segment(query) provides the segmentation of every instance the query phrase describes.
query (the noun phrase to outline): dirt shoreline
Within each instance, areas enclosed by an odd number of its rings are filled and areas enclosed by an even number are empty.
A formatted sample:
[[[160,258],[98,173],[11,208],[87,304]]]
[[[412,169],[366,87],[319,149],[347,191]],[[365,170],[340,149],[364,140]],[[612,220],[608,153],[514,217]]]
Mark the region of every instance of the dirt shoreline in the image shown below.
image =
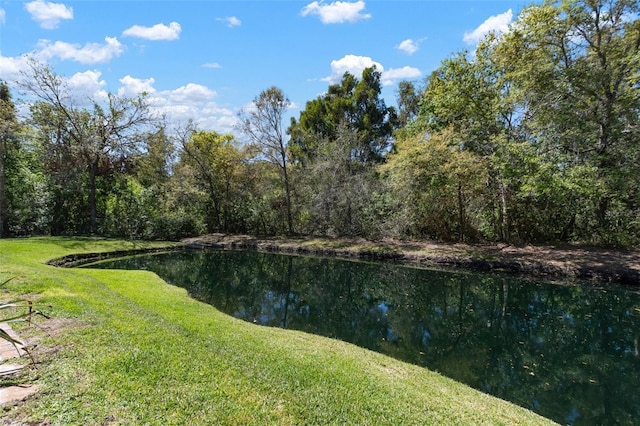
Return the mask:
[[[422,241],[397,241],[393,240],[371,241],[360,239],[335,239],[320,237],[259,238],[245,235],[210,234],[181,241],[190,248],[245,249],[274,252],[329,256],[394,262],[423,267],[453,267],[476,271],[514,273],[529,276],[567,280],[587,280],[597,284],[615,284],[640,287],[640,250],[626,252],[578,246],[561,247],[551,246],[513,246],[501,244],[488,244],[478,245],[438,243]]]
[[[596,285],[623,285],[640,289],[640,250],[620,251],[580,246],[514,246],[503,244],[485,244],[479,245],[440,243],[425,241],[401,241],[393,240],[373,241],[351,238],[305,237],[280,237],[262,238],[246,235],[209,234],[182,240],[181,244],[170,247],[99,253],[74,254],[49,261],[50,266],[72,267],[105,259],[159,251],[178,250],[185,248],[198,249],[206,248],[252,250],[270,252],[325,256],[391,262],[426,268],[432,267],[455,268],[484,272],[503,272],[547,279],[569,281],[588,281]]]

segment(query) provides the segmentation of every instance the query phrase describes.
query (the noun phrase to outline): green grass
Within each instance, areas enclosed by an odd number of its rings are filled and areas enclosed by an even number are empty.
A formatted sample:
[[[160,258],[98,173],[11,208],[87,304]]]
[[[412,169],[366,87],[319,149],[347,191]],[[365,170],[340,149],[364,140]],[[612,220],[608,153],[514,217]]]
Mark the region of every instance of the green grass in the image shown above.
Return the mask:
[[[60,332],[44,338],[35,354],[41,367],[26,374],[22,380],[39,384],[40,392],[22,405],[4,409],[4,419],[67,425],[130,424],[167,425],[175,424],[286,425],[317,424],[398,425],[452,424],[547,424],[552,423],[524,409],[481,393],[428,370],[401,362],[342,342],[293,331],[262,327],[237,320],[221,313],[211,306],[190,299],[184,290],[168,285],[151,272],[56,268],[44,264],[50,259],[73,253],[118,250],[143,247],[147,243],[71,238],[35,238],[16,240],[0,240],[0,281],[14,277],[7,285],[11,296],[27,297],[53,307],[46,312],[54,318],[73,320]]]

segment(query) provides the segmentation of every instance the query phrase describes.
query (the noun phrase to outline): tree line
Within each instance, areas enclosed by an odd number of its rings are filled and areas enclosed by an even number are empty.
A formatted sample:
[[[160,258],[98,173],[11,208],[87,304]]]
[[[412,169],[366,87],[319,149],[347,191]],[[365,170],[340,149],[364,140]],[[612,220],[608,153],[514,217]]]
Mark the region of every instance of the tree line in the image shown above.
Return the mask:
[[[233,135],[201,130],[189,123],[176,130],[150,112],[145,93],[131,99],[111,94],[104,100],[80,101],[72,96],[64,79],[47,66],[33,61],[20,85],[32,98],[29,119],[19,119],[7,83],[0,84],[0,236],[86,234],[136,238],[174,239],[203,233],[300,234],[377,238],[435,239],[445,241],[497,241],[509,243],[575,242],[620,247],[637,247],[640,239],[640,7],[635,0],[560,0],[526,7],[506,34],[488,34],[473,52],[455,52],[422,82],[401,82],[397,87],[397,106],[387,106],[381,96],[381,74],[375,67],[365,69],[360,77],[346,72],[339,83],[329,85],[327,92],[308,102],[297,118],[284,122],[291,103],[281,88],[271,87],[257,95],[252,106],[238,113],[238,134],[245,136],[242,143]]]

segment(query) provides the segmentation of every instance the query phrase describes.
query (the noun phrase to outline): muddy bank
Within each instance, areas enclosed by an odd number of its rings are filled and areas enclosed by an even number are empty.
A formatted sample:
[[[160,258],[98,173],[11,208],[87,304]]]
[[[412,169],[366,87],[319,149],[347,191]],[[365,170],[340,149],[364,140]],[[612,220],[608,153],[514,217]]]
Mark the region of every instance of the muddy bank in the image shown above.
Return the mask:
[[[640,251],[622,252],[584,247],[483,245],[452,244],[414,241],[393,241],[387,240],[374,242],[361,239],[337,239],[310,237],[276,238],[257,238],[249,236],[213,234],[183,240],[184,244],[190,248],[244,249],[274,252],[329,256],[394,262],[423,267],[452,267],[485,272],[504,272],[555,279],[588,280],[598,284],[618,284],[632,286],[640,286]]]
[[[138,249],[107,252],[72,254],[59,258],[53,259],[47,262],[48,265],[59,267],[74,267],[99,261],[109,259],[140,254],[164,252],[175,250],[181,250],[185,249],[185,245],[170,245],[172,246]]]

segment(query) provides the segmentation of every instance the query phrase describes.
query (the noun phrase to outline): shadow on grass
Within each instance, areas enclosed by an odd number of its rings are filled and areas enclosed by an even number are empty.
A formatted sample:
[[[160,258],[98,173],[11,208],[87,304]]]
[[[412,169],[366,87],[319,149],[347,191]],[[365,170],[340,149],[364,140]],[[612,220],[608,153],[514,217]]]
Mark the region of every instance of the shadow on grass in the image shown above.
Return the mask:
[[[95,236],[53,236],[51,237],[38,237],[40,241],[46,242],[68,250],[78,251],[97,250],[101,251],[117,249],[129,249],[134,250],[148,247],[149,244],[141,241],[121,239],[113,239]]]

